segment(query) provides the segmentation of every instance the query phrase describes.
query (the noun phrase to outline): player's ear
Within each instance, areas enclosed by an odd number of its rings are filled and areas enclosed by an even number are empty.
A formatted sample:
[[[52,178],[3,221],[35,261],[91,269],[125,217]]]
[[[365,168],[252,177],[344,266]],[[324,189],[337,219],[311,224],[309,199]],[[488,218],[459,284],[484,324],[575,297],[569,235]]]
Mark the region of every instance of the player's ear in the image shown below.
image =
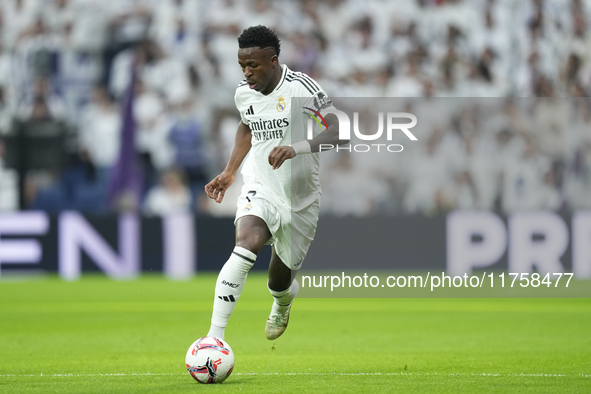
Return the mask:
[[[274,66],[277,64],[278,64],[278,56],[274,54],[274,56],[273,54],[270,60],[271,60],[271,65]]]

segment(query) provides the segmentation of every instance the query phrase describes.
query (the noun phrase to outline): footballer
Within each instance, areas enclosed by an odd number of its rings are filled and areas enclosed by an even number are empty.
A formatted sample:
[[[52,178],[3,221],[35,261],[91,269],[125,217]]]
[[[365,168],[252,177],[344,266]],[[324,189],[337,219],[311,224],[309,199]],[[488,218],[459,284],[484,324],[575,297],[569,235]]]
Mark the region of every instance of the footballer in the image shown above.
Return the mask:
[[[318,177],[320,144],[340,145],[349,141],[338,139],[338,122],[336,116],[327,112],[332,106],[326,94],[314,80],[305,74],[293,71],[279,62],[280,42],[277,36],[271,29],[260,25],[245,29],[238,38],[238,61],[245,78],[236,88],[235,103],[241,117],[231,155],[224,171],[205,186],[205,193],[218,203],[222,202],[225,193],[232,184],[240,166],[245,159],[241,173],[244,179],[244,185],[237,203],[235,247],[217,277],[211,325],[208,335],[223,339],[225,328],[246,282],[247,275],[264,244],[272,244],[272,253],[268,273],[268,288],[274,299],[265,330],[266,337],[272,341],[282,335],[288,324],[291,305],[299,289],[295,276],[302,263],[316,232],[321,191]],[[292,142],[292,127],[291,98],[307,98],[316,105],[316,111],[325,113],[326,128],[311,139]]]

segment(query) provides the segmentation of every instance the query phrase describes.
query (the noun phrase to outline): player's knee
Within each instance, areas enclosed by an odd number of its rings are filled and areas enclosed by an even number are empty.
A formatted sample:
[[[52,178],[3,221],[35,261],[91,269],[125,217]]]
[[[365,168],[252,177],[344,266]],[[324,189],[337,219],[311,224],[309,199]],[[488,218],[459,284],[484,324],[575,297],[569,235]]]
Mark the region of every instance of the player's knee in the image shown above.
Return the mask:
[[[244,248],[258,255],[259,252],[266,242],[266,238],[263,232],[255,230],[249,231],[242,230],[244,231],[237,231],[236,236],[236,245]]]
[[[236,245],[244,248],[256,254],[258,254],[261,249],[270,237],[270,233],[264,221],[257,217],[244,217],[238,221],[236,231]]]
[[[259,252],[265,242],[262,238],[257,236],[251,235],[245,235],[241,236],[236,236],[236,245],[246,249],[258,255]]]

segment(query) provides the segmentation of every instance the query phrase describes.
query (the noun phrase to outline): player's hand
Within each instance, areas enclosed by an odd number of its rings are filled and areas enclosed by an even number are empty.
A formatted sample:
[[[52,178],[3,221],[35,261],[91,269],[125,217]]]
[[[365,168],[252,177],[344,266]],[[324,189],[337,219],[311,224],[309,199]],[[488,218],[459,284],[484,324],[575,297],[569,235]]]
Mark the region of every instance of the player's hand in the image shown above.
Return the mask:
[[[209,183],[205,187],[205,191],[208,197],[215,200],[217,203],[221,203],[224,197],[226,190],[231,186],[235,179],[235,175],[229,174],[223,172],[216,177]]]
[[[278,168],[287,160],[292,158],[296,156],[295,150],[290,146],[276,146],[270,153],[268,159],[269,164],[273,167],[274,170]]]

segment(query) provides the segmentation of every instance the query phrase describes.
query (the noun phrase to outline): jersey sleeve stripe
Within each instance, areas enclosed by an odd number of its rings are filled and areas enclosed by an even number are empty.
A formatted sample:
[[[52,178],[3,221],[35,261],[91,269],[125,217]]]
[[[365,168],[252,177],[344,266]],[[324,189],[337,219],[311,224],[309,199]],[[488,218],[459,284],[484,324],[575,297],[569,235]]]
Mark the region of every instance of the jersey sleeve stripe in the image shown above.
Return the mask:
[[[312,95],[315,93],[314,90],[309,83],[298,77],[294,77],[290,78],[289,76],[285,79],[291,82],[292,81],[297,81],[301,83]]]
[[[317,91],[320,91],[321,89],[319,85],[311,78],[307,75],[302,73],[297,73],[299,77],[301,77],[306,80],[308,81],[315,87]]]
[[[298,78],[291,78],[287,77],[286,80],[291,82],[295,81],[300,82],[313,96],[314,92],[313,91],[307,83],[302,80]]]
[[[300,72],[291,72],[294,77],[294,78],[298,78],[308,82],[310,87],[315,91],[313,92],[317,92],[322,90],[320,87],[312,78],[305,74]]]

